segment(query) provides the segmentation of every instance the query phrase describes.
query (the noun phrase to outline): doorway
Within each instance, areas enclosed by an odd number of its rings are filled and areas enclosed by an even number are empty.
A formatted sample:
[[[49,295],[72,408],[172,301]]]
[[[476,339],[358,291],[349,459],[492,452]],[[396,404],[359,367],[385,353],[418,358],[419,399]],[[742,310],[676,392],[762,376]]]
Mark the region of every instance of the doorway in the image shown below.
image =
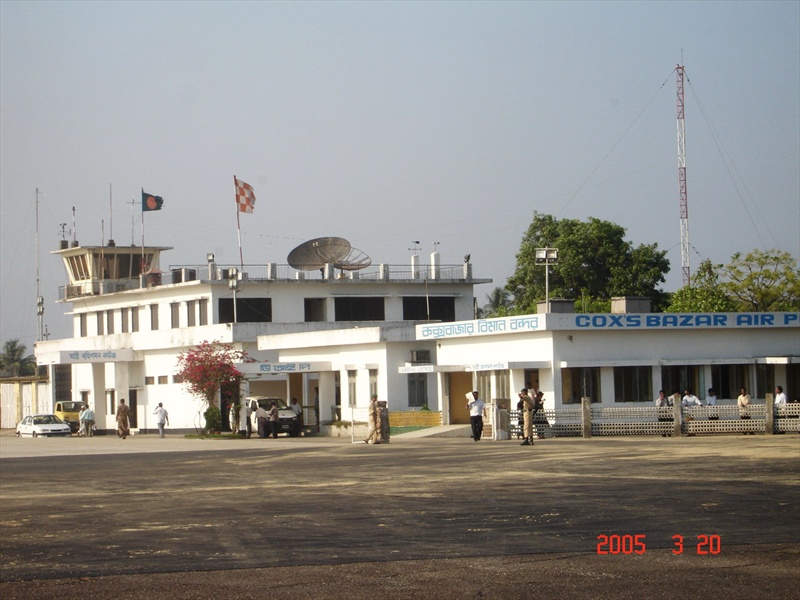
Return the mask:
[[[471,372],[453,372],[448,374],[450,391],[449,404],[450,424],[470,424],[469,412],[467,408],[467,400],[465,395],[473,390],[472,380],[473,376]]]

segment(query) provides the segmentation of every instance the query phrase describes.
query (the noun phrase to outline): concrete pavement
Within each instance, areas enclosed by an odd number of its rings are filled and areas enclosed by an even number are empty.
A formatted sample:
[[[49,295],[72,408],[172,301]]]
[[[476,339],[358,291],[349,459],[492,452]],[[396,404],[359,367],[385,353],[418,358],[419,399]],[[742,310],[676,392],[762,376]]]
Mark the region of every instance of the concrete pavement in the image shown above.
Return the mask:
[[[389,445],[369,446],[331,438],[281,438],[277,440],[203,440],[150,436],[20,440],[0,434],[0,593],[5,598],[211,598],[224,597],[387,598],[685,598],[723,595],[729,598],[795,598],[800,564],[800,436],[727,436],[680,438],[645,437],[542,440],[527,449],[517,442],[395,436]],[[609,536],[616,554],[598,555],[601,535]],[[620,546],[639,535],[643,554]],[[675,555],[677,534],[683,536],[683,551]]]

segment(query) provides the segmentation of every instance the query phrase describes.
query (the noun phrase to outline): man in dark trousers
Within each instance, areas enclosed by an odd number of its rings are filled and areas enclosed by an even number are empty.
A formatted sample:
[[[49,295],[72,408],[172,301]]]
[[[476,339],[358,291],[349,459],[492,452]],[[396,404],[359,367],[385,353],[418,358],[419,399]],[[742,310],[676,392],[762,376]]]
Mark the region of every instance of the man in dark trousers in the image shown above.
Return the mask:
[[[467,407],[470,413],[470,421],[472,429],[472,437],[476,443],[479,441],[481,437],[483,429],[483,418],[485,407],[485,403],[479,396],[478,390],[466,393],[467,403]]]

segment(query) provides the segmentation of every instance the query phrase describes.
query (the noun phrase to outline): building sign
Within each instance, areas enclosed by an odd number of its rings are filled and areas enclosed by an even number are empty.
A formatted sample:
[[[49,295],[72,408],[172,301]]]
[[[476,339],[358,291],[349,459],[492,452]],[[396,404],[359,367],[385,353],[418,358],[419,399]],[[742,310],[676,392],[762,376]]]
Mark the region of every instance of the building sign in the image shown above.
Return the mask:
[[[435,339],[455,337],[466,337],[518,332],[525,331],[535,331],[540,329],[540,317],[536,315],[522,315],[524,316],[476,320],[463,322],[420,325],[416,326],[416,336],[418,340],[425,339]]]
[[[752,312],[748,313],[682,313],[566,314],[550,313],[546,315],[531,315],[457,322],[416,325],[416,340],[469,337],[549,330],[599,330],[622,329],[634,330],[679,329],[794,328],[800,328],[800,312]]]
[[[468,371],[493,371],[498,370],[502,371],[510,369],[507,362],[491,362],[489,363],[477,363],[467,366],[465,370]]]
[[[294,362],[277,363],[271,362],[249,362],[245,363],[235,363],[234,365],[237,370],[244,374],[273,374],[313,372],[330,370],[330,363]]]
[[[134,355],[132,349],[108,349],[104,350],[88,350],[60,351],[58,364],[96,363],[117,362],[126,362],[133,361]]]
[[[398,368],[398,373],[402,374],[415,373],[427,373],[434,372],[434,365],[417,365],[415,366],[404,366]]]
[[[778,327],[800,327],[800,313],[757,313],[695,313],[691,314],[673,313],[629,314],[589,314],[571,315],[577,328],[582,329],[663,329],[686,328],[692,329],[707,328],[738,328],[759,327],[763,328]]]

